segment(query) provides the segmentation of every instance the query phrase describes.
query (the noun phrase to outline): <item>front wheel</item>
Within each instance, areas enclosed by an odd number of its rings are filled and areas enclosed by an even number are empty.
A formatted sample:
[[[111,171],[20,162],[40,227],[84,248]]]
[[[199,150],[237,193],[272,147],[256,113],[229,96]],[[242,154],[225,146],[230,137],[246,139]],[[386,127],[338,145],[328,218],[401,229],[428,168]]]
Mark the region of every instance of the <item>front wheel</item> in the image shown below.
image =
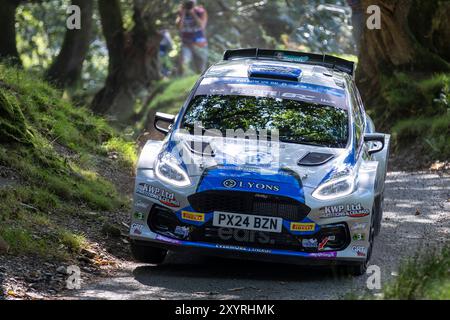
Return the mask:
[[[131,243],[130,247],[133,257],[139,262],[147,263],[152,264],[161,264],[164,260],[168,251],[166,250],[149,246],[139,245],[135,243]]]

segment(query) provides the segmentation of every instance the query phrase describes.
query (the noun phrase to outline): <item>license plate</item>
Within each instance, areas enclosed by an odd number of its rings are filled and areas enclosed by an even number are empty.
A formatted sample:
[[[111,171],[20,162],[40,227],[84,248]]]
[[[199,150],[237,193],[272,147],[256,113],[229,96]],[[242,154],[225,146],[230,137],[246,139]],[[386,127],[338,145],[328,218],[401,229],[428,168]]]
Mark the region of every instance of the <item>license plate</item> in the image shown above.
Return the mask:
[[[252,215],[240,214],[224,212],[214,212],[213,222],[213,226],[220,227],[243,229],[248,230],[263,231],[280,233],[282,230],[282,218]]]

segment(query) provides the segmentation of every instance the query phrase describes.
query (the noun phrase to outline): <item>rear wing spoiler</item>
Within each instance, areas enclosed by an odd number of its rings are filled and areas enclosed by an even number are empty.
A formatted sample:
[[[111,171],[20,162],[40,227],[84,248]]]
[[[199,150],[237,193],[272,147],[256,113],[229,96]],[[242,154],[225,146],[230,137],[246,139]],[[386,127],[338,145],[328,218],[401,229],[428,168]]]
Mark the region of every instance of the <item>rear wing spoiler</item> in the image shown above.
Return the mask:
[[[230,60],[248,58],[268,60],[274,60],[298,63],[318,65],[344,72],[352,76],[354,75],[354,70],[355,66],[353,62],[333,56],[322,54],[307,53],[294,51],[276,50],[253,48],[243,49],[228,50],[224,52],[223,60]]]

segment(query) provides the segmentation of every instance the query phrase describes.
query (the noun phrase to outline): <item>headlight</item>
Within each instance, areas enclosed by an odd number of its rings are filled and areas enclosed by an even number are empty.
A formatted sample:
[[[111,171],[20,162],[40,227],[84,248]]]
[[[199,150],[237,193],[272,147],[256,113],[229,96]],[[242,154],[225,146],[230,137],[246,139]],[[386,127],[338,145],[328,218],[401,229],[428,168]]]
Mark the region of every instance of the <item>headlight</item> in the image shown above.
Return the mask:
[[[356,185],[356,177],[353,175],[347,175],[342,177],[336,178],[324,183],[317,188],[312,194],[313,197],[319,200],[328,200],[346,196],[354,192]]]
[[[158,156],[155,165],[155,173],[156,177],[165,182],[173,185],[179,187],[183,187],[187,186],[191,184],[190,180],[187,174],[184,170],[180,165],[177,159],[170,153],[165,152]]]

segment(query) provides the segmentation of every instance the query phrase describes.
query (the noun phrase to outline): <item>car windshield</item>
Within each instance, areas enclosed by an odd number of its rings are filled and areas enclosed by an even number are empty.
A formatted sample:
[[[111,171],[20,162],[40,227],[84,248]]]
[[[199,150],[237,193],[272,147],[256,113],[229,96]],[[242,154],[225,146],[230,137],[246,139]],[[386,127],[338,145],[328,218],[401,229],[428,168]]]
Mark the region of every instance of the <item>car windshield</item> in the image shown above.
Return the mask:
[[[348,116],[347,111],[334,107],[315,103],[267,97],[222,95],[201,95],[195,97],[191,102],[182,120],[181,128],[185,129],[192,133],[195,125],[201,122],[202,129],[209,130],[214,129],[219,130],[225,135],[227,129],[255,130],[256,131],[278,129],[280,141],[284,142],[315,145],[336,148],[345,148],[348,138]]]

